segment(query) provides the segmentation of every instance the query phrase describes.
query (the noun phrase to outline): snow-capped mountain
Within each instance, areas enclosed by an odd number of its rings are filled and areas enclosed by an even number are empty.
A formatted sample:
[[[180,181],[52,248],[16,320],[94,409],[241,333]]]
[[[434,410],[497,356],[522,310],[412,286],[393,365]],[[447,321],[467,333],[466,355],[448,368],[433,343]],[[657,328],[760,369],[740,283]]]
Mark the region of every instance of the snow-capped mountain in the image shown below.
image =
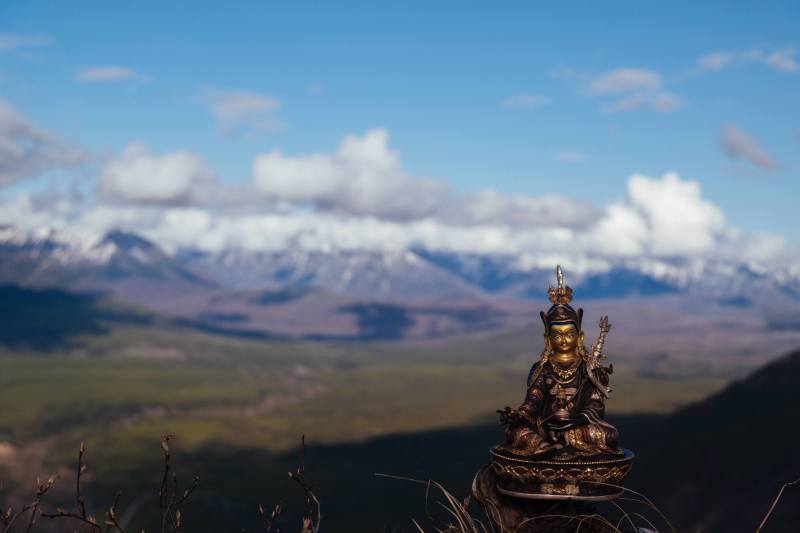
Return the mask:
[[[213,288],[216,283],[191,269],[185,262],[166,253],[157,245],[135,234],[118,231],[113,231],[96,241],[77,238],[68,234],[53,232],[41,234],[20,232],[8,227],[0,228],[0,282],[37,287],[59,287],[110,293],[139,302],[150,298],[167,297],[176,291]]]
[[[568,275],[568,283],[584,298],[622,298],[634,296],[643,297],[667,294],[686,293],[705,296],[713,299],[762,301],[769,298],[800,297],[800,272],[785,270],[770,272],[748,264],[733,265],[712,261],[657,261],[647,258],[620,261],[601,271],[571,272],[567,264],[563,265]],[[554,283],[553,268],[528,267],[515,256],[490,256],[447,254],[417,250],[420,256],[489,293],[526,298],[545,299],[547,285]]]
[[[279,252],[250,252],[239,249],[229,249],[216,253],[188,250],[169,253],[151,241],[133,233],[114,231],[96,240],[82,239],[63,233],[25,233],[8,226],[0,228],[0,281],[35,286],[57,286],[77,289],[106,290],[118,295],[153,298],[172,297],[176,292],[207,291],[211,289],[312,288],[359,298],[377,300],[455,298],[473,298],[491,295],[519,298],[545,298],[547,284],[554,282],[552,268],[532,267],[514,256],[440,253],[420,249],[379,251],[311,251],[298,248]],[[575,272],[566,264],[567,281],[584,298],[618,298],[676,293],[687,293],[734,301],[763,301],[776,298],[800,298],[800,273],[785,270],[773,272],[746,265],[731,265],[713,261],[673,262],[643,258],[616,262],[605,270]]]
[[[448,298],[475,297],[483,294],[482,288],[427,260],[412,251],[354,252],[350,251],[338,251],[324,252],[299,250],[265,253],[251,253],[238,250],[230,250],[217,254],[205,254],[191,253],[181,255],[195,266],[226,285],[235,288],[257,288],[261,287],[288,288],[316,287],[332,292],[370,299]]]

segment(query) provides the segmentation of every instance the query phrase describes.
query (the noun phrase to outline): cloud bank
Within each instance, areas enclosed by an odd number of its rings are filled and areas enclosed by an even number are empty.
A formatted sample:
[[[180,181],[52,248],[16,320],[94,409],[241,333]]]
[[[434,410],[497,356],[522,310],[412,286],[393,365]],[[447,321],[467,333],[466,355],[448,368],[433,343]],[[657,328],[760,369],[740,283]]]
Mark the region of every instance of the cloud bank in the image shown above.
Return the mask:
[[[219,182],[215,170],[198,155],[187,151],[155,153],[142,143],[132,143],[104,164],[90,193],[47,191],[0,194],[0,223],[37,236],[53,231],[89,248],[112,229],[130,230],[151,239],[169,251],[188,249],[214,253],[235,249],[247,252],[306,251],[393,251],[421,248],[439,252],[510,255],[527,267],[552,265],[553,261],[567,261],[578,271],[604,270],[621,261],[721,261],[768,265],[790,261],[786,244],[776,235],[744,233],[728,225],[720,208],[703,195],[699,183],[672,173],[656,176],[632,174],[618,200],[602,207],[555,195],[512,195],[489,189],[467,194],[456,190],[442,180],[408,175],[386,129],[376,129],[345,137],[334,152],[288,155],[276,150],[255,156],[248,181],[234,185]],[[4,184],[8,184],[61,163],[61,146],[7,106],[0,108],[0,159]]]

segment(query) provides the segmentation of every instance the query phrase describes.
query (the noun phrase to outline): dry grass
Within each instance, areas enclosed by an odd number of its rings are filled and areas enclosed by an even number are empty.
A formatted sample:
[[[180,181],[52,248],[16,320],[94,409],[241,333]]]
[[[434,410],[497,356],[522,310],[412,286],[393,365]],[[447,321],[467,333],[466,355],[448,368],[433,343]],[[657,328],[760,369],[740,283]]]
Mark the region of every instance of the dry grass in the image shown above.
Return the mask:
[[[620,514],[612,519],[608,513],[540,513],[526,518],[509,529],[503,527],[503,510],[489,500],[480,505],[484,520],[474,516],[470,509],[473,497],[457,498],[436,480],[422,480],[400,476],[376,473],[380,477],[416,483],[426,486],[425,505],[427,518],[431,525],[427,528],[416,519],[410,519],[417,532],[433,531],[437,533],[515,533],[525,531],[552,531],[552,524],[557,523],[557,530],[578,533],[582,531],[606,531],[610,533],[677,531],[667,517],[648,497],[632,489],[607,483],[596,483],[622,490],[625,495],[610,503]],[[74,510],[58,508],[55,513],[43,512],[43,499],[58,480],[55,475],[45,480],[37,479],[35,493],[31,500],[17,509],[10,508],[1,514],[2,526],[0,533],[29,532],[35,531],[42,518],[71,522],[70,530],[98,533],[125,533],[126,521],[118,519],[120,492],[103,514],[92,513],[87,507],[82,496],[82,478],[87,469],[84,459],[87,447],[81,442],[78,455],[75,477]],[[181,509],[199,484],[199,479],[195,478],[189,487],[181,491],[171,464],[172,455],[169,444],[174,437],[166,434],[161,441],[163,453],[163,469],[159,491],[160,523],[161,533],[178,533],[183,531],[184,517]],[[306,446],[304,435],[301,439],[299,466],[287,475],[304,491],[305,509],[300,528],[301,533],[319,533],[322,521],[321,504],[306,476],[305,465]],[[257,510],[264,533],[271,533],[283,509],[283,503],[277,503],[269,513],[261,504]],[[760,533],[780,501],[786,489],[800,483],[800,478],[782,485],[755,532]],[[438,518],[430,511],[431,502],[445,513],[446,519]],[[644,506],[645,512],[625,508],[622,504]],[[659,529],[658,524],[663,524],[664,529]]]

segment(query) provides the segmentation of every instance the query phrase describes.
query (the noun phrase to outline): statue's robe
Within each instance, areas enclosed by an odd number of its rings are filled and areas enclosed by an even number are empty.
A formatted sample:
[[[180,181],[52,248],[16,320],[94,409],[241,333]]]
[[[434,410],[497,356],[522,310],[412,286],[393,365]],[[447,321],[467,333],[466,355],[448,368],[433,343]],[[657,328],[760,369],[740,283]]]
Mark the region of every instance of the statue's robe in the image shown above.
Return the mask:
[[[554,369],[552,363],[547,361],[539,372],[539,361],[534,365],[529,375],[528,389],[525,400],[518,409],[532,420],[531,424],[509,425],[506,434],[506,447],[517,453],[535,454],[547,452],[567,445],[581,455],[612,454],[623,454],[618,445],[619,437],[618,430],[604,420],[604,399],[597,387],[589,378],[586,362],[581,362],[575,373],[568,379],[561,379]],[[550,433],[547,422],[557,422],[568,418],[580,420],[583,424],[570,429]],[[594,369],[596,380],[604,386],[608,386],[609,376],[603,368]]]

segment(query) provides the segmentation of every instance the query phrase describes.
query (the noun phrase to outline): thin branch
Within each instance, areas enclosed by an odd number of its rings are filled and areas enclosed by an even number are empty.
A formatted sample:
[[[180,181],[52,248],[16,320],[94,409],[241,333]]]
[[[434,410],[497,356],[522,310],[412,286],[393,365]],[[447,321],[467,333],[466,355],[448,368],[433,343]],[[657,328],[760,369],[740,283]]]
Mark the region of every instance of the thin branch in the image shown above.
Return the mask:
[[[159,504],[161,515],[161,529],[162,533],[166,533],[168,519],[173,531],[175,533],[182,531],[183,523],[183,517],[179,508],[191,495],[198,486],[200,478],[196,476],[188,489],[185,489],[181,497],[177,499],[178,491],[178,485],[177,476],[173,471],[172,476],[172,487],[170,491],[169,477],[171,470],[171,452],[169,446],[169,442],[175,438],[172,434],[167,434],[162,438],[161,445],[164,455],[164,465],[161,484],[159,491]]]
[[[277,519],[282,512],[283,508],[283,504],[280,502],[275,505],[268,517],[264,508],[261,504],[258,505],[258,509],[259,515],[261,519],[262,524],[264,533],[271,533]]]
[[[67,518],[76,520],[85,524],[90,527],[92,531],[101,531],[101,527],[97,522],[94,516],[83,517],[76,513],[67,512],[59,508],[57,514],[42,514],[43,517],[52,519]]]
[[[76,477],[76,495],[75,499],[76,505],[76,512],[67,512],[59,507],[56,514],[42,514],[43,517],[54,519],[65,518],[73,519],[88,525],[92,531],[101,531],[102,529],[93,515],[87,515],[85,503],[81,495],[81,477],[83,473],[88,467],[83,461],[84,455],[86,451],[85,443],[82,441],[79,448]]]
[[[109,509],[106,514],[106,533],[110,532],[112,528],[116,529],[120,533],[125,533],[123,529],[119,524],[117,520],[116,514],[116,510],[122,493],[118,492],[112,505]]]
[[[33,504],[27,504],[22,507],[20,511],[15,512],[10,507],[3,515],[3,523],[4,527],[2,533],[9,532],[18,518],[23,515],[29,510],[33,508]]]
[[[300,463],[295,472],[288,472],[289,477],[299,485],[305,493],[306,499],[306,514],[303,519],[303,533],[318,533],[321,521],[321,505],[319,500],[307,482],[305,476],[305,452],[306,448],[305,439],[305,435],[301,436],[301,446]],[[316,513],[316,524],[313,520]]]
[[[83,457],[85,453],[85,442],[82,441],[79,448],[79,452],[77,468],[76,483],[76,505],[78,512],[84,520],[86,517],[86,511],[85,504],[81,496],[81,476],[83,472],[87,467],[83,462]]]
[[[182,505],[191,495],[198,486],[200,480],[199,476],[195,476],[193,480],[192,484],[189,488],[184,490],[182,497],[177,501],[175,505],[176,507]]]
[[[87,470],[87,466],[83,461],[86,450],[85,442],[81,442],[79,449],[76,477],[76,483],[75,487],[76,495],[75,499],[76,505],[76,512],[68,512],[61,508],[57,508],[57,513],[42,513],[42,517],[53,519],[69,519],[76,520],[88,526],[92,532],[96,531],[101,532],[102,528],[93,515],[87,514],[85,503],[81,495],[81,484],[83,472]],[[121,496],[121,492],[116,495],[113,503],[106,513],[105,531],[109,532],[115,529],[120,533],[125,533],[117,521],[116,517],[119,500]]]
[[[26,533],[30,532],[36,522],[37,513],[40,513],[39,508],[40,503],[43,497],[55,483],[57,476],[54,475],[49,477],[45,482],[37,477],[36,488],[36,492],[33,502],[23,506],[20,511],[14,513],[12,509],[8,509],[2,516],[3,520],[3,533],[11,532],[15,521],[29,511],[32,512],[25,531]]]
[[[169,442],[175,437],[171,434],[167,434],[162,438],[161,445],[164,455],[164,466],[161,484],[159,491],[159,504],[161,515],[161,532],[166,533],[166,523],[167,517],[170,511],[169,505],[169,489],[168,482],[169,478],[171,454],[169,446]]]

